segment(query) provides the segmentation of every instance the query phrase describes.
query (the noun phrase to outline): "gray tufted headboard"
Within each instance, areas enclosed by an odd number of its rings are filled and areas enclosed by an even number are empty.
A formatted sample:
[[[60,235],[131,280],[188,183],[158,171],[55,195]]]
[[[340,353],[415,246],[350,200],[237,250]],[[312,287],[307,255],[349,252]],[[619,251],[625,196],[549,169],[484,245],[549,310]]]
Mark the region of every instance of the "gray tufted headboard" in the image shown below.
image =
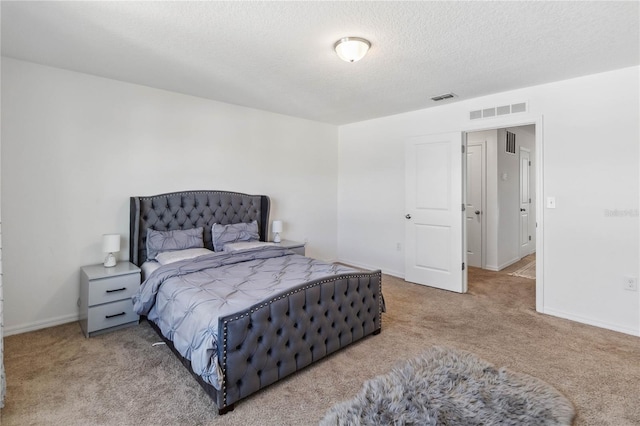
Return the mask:
[[[215,222],[224,225],[257,220],[259,228],[261,241],[266,241],[267,236],[270,204],[269,196],[259,195],[249,195],[240,193],[212,190],[214,191],[189,191],[170,193],[144,197],[130,197],[130,221],[129,256],[131,262],[139,266],[146,261],[146,237],[148,228],[163,231],[181,229],[189,229],[202,226],[204,230],[204,246],[213,251],[211,228]]]

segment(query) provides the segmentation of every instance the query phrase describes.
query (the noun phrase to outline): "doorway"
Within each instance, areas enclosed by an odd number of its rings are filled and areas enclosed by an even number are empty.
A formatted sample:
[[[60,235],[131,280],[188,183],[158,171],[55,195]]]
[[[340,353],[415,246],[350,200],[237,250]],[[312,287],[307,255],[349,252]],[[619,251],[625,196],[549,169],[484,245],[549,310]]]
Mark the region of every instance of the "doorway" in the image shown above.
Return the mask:
[[[467,132],[466,199],[466,258],[469,266],[494,272],[502,271],[520,278],[525,277],[535,280],[536,262],[536,216],[537,211],[536,186],[536,124]],[[473,273],[469,277],[469,285],[473,285]]]
[[[463,293],[467,291],[467,219],[464,213],[467,201],[467,154],[468,136],[481,131],[491,131],[496,135],[494,144],[486,144],[487,171],[491,169],[488,160],[504,154],[498,147],[498,135],[512,128],[517,129],[529,126],[533,142],[531,149],[532,171],[529,181],[537,183],[530,192],[537,195],[531,204],[536,217],[528,222],[534,227],[531,234],[536,245],[537,256],[535,288],[536,310],[543,313],[543,282],[543,220],[540,200],[543,194],[542,134],[535,129],[542,129],[542,116],[523,116],[503,117],[472,123],[466,129],[447,133],[412,136],[405,140],[405,280],[416,283]],[[486,228],[480,233],[484,236],[480,247],[488,249],[481,256],[486,269],[492,265],[496,269],[519,260],[518,254],[506,264],[498,255],[499,236],[505,235],[503,229],[499,235],[497,223],[491,224],[496,232],[490,232],[489,220],[497,221],[499,214],[490,214],[491,209],[498,213],[498,203],[491,198],[491,192],[504,182],[519,185],[519,164],[516,154],[509,152],[516,157],[515,171],[501,171],[499,182],[497,169],[490,180],[487,173],[484,211],[480,210],[480,217],[485,216]],[[516,193],[514,202],[516,206],[514,225],[518,226],[520,219],[518,204],[519,193]],[[516,252],[521,244],[516,239],[514,246]],[[495,154],[489,155],[492,148]],[[518,236],[518,228],[514,234]]]

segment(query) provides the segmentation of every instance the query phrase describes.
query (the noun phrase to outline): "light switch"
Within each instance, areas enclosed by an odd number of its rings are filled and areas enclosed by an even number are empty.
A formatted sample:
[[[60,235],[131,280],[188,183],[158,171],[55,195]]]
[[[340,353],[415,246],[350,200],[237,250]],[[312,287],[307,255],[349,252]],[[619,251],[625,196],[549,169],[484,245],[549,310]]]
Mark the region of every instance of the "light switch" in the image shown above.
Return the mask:
[[[555,197],[547,197],[547,208],[550,209],[555,209],[556,207],[556,201]]]

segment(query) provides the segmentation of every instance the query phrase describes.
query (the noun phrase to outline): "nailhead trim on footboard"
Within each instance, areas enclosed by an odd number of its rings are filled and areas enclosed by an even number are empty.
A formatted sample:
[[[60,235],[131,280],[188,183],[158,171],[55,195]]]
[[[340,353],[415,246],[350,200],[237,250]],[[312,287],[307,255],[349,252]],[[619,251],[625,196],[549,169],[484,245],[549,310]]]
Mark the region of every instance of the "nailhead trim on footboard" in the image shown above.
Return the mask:
[[[219,319],[219,332],[218,341],[222,343],[219,353],[223,374],[221,409],[247,396],[360,339],[381,329],[382,295],[380,270],[375,272],[346,274],[308,283],[296,289],[254,306],[248,310]]]

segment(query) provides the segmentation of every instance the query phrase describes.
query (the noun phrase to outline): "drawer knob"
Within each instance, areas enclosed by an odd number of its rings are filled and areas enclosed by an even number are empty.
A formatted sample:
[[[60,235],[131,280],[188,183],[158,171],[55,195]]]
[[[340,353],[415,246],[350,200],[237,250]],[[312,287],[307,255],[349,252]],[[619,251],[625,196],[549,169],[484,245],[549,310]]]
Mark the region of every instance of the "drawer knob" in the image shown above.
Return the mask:
[[[120,313],[111,315],[106,315],[105,318],[108,319],[112,318],[126,315],[125,311]]]
[[[123,288],[108,290],[106,290],[106,293],[111,293],[118,292],[126,290],[126,287],[123,287]]]

